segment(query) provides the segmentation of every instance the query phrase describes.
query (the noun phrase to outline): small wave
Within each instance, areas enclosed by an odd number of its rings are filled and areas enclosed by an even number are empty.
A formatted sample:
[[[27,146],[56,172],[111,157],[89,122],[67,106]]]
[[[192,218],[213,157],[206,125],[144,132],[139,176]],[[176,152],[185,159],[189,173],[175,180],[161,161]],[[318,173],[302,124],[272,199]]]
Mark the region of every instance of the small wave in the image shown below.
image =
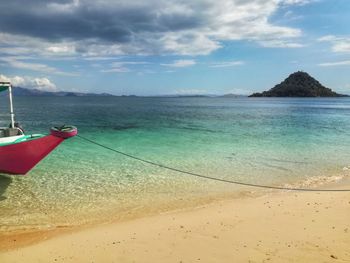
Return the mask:
[[[339,182],[347,178],[350,178],[350,167],[344,167],[342,173],[334,175],[328,176],[313,176],[297,182],[292,184],[285,184],[284,187],[297,188],[315,188],[326,185],[334,184]]]
[[[350,171],[350,166],[345,166],[347,167],[343,167],[343,171]]]

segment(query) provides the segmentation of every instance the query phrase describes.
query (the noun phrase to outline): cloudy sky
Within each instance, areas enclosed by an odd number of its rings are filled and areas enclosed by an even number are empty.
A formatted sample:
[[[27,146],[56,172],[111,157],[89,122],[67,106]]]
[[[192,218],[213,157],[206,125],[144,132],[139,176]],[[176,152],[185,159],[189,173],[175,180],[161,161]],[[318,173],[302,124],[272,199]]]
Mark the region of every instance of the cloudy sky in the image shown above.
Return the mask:
[[[45,90],[58,90],[100,92],[109,92],[115,94],[157,95],[166,94],[213,94],[234,93],[245,94],[270,88],[294,71],[301,70],[308,72],[327,86],[337,91],[350,94],[350,0],[150,0],[12,0],[0,2],[0,78],[11,80],[14,85]]]

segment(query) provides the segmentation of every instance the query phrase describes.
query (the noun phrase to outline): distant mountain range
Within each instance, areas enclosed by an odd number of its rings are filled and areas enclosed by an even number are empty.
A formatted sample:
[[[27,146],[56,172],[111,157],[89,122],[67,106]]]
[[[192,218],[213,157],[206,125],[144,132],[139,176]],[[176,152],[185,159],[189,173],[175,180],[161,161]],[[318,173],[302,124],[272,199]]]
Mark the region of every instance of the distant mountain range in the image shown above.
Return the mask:
[[[290,75],[282,82],[276,85],[270,90],[259,93],[254,93],[248,97],[345,97],[346,95],[339,94],[324,86],[318,81],[305,72],[299,71]],[[62,91],[54,92],[44,91],[36,89],[30,89],[19,87],[13,87],[13,95],[18,97],[23,96],[33,96],[50,97],[54,96],[59,97],[81,97],[96,96],[100,97],[115,96],[120,97],[118,96],[107,93],[94,93],[72,92]],[[247,97],[246,95],[241,95],[229,93],[229,94],[220,95],[206,94],[182,94],[170,95],[148,96],[125,95],[119,96],[122,97],[157,97],[180,98],[234,98]],[[6,92],[1,92],[0,96],[5,96]]]
[[[150,96],[152,97],[160,97],[177,98],[232,98],[247,97],[247,95],[243,95],[233,94],[229,93],[229,94],[220,95],[208,94],[180,94],[172,95],[168,95]],[[149,96],[145,96],[148,97],[150,97]]]
[[[339,94],[324,86],[318,81],[305,72],[299,71],[294,73],[293,73],[281,83],[276,85],[271,89],[267,91],[260,93],[254,93],[248,97],[345,97],[349,95],[345,95]]]
[[[98,94],[94,93],[71,92],[67,92],[63,91],[55,92],[43,91],[36,89],[28,89],[20,87],[13,87],[13,95],[16,96],[49,96],[68,97],[77,97],[96,96],[114,96],[114,95],[106,93],[102,93]],[[4,96],[6,94],[4,93],[0,93],[0,96]]]
[[[50,97],[54,96],[61,97],[78,97],[97,96],[101,97],[106,96],[117,96],[107,93],[92,93],[72,92],[62,91],[54,92],[44,91],[36,89],[30,89],[19,87],[13,87],[13,95],[18,97],[23,96],[33,96]],[[150,96],[146,96],[126,95],[122,95],[119,97],[163,97],[180,98],[205,97],[209,98],[212,97],[235,98],[240,97],[247,97],[244,95],[229,94],[221,95],[208,95],[210,94],[204,95],[197,94],[189,95],[184,95],[178,94],[180,95],[170,95]],[[0,96],[5,96],[5,91],[4,93],[0,93]]]

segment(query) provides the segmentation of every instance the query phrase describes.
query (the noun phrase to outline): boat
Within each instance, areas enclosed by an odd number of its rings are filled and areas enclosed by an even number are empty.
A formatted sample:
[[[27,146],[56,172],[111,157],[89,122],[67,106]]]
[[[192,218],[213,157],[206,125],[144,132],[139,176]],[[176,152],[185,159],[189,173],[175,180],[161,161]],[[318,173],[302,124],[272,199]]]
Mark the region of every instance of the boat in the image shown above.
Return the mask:
[[[35,166],[60,144],[67,139],[76,136],[78,132],[77,128],[74,126],[63,125],[58,127],[51,127],[49,135],[37,134],[26,135],[20,124],[15,121],[15,117],[13,108],[12,87],[11,83],[9,82],[0,81],[0,92],[8,91],[9,102],[10,106],[10,113],[11,121],[9,127],[0,127],[0,174],[19,175],[25,175]]]

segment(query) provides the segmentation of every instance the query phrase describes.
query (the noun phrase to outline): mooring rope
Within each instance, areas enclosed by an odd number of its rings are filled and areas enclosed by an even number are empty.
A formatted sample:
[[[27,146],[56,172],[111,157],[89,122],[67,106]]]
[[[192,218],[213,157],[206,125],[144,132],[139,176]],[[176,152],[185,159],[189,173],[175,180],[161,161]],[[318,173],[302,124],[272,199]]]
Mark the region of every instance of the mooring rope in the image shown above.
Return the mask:
[[[155,166],[180,173],[189,175],[210,180],[239,185],[251,187],[260,188],[279,190],[297,191],[314,192],[350,192],[350,189],[315,189],[301,188],[283,187],[266,185],[249,183],[231,180],[214,177],[204,175],[175,168],[151,161],[126,153],[109,147],[92,140],[80,135],[76,135],[80,138],[95,145],[99,146],[103,148],[114,152],[132,159],[146,163]]]

